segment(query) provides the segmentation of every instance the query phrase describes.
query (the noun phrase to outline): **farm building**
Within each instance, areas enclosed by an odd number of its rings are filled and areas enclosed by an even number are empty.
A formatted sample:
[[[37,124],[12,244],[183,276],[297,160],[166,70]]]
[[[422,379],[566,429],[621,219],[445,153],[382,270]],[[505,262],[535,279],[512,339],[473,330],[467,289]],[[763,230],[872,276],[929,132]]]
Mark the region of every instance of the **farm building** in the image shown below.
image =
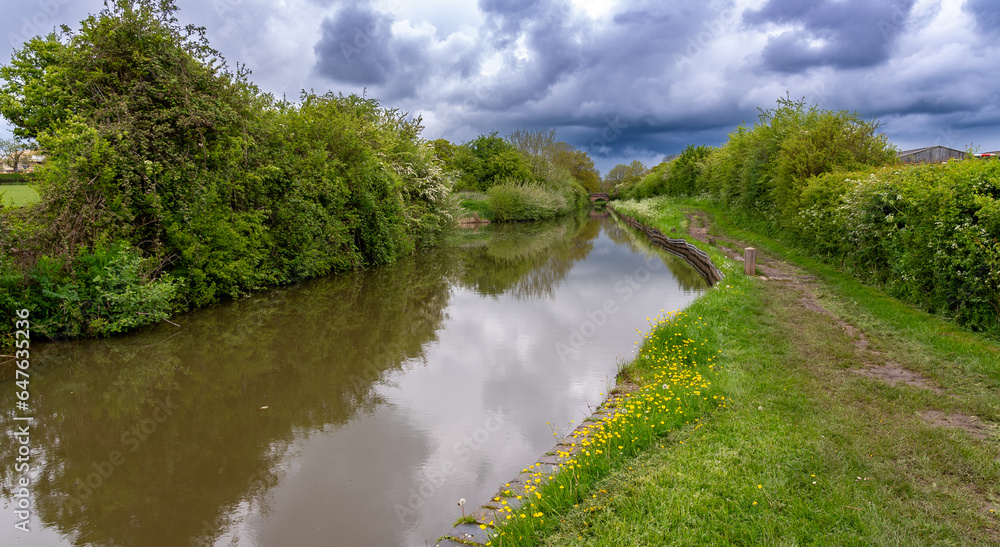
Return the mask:
[[[905,163],[921,163],[932,162],[937,163],[944,162],[950,159],[963,159],[967,156],[966,152],[942,146],[932,146],[921,148],[903,151],[898,154],[898,158]]]
[[[45,161],[45,157],[40,151],[34,150],[30,150],[24,152],[19,158],[18,164],[16,170],[14,167],[14,159],[11,155],[4,158],[0,158],[0,173],[27,172],[32,172]]]

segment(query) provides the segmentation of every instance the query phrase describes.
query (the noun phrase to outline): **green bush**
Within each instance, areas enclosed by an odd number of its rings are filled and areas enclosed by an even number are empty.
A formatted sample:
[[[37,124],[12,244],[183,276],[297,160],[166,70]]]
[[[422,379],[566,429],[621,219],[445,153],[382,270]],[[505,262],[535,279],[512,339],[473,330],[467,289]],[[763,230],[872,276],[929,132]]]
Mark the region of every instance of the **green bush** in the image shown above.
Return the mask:
[[[997,243],[1000,233],[997,224],[997,200],[1000,196],[1000,162],[953,161],[946,164],[934,164],[878,171],[861,184],[856,184],[844,197],[845,214],[843,221],[850,241],[869,246],[853,262],[869,271],[894,294],[934,312],[952,316],[961,323],[977,329],[999,331],[998,314],[1000,310],[1000,255]]]
[[[431,145],[420,138],[421,122],[367,97],[304,93],[297,104],[276,100],[251,84],[243,71],[230,72],[198,28],[179,25],[172,4],[145,0],[113,0],[100,14],[86,19],[78,32],[32,38],[0,70],[0,114],[13,122],[17,136],[37,139],[48,157],[38,174],[39,203],[15,209],[0,209],[0,313],[29,306],[42,334],[50,336],[106,335],[160,319],[172,311],[200,306],[268,286],[353,268],[387,263],[437,241],[451,224],[454,206],[449,183]],[[11,323],[0,325],[0,337],[10,333]]]
[[[731,133],[727,142],[698,163],[702,165],[694,191],[687,190],[688,195],[707,193],[721,200],[728,206],[775,221],[782,215],[786,220],[797,215],[802,191],[809,177],[835,171],[852,171],[868,166],[880,166],[895,162],[895,149],[888,144],[886,135],[878,133],[878,122],[864,120],[858,113],[822,110],[815,106],[807,106],[804,102],[781,98],[776,109],[761,111],[758,122],[752,127],[741,126]]]
[[[859,276],[884,287],[892,294],[935,313],[955,318],[958,322],[971,328],[1000,334],[1000,168],[999,161],[964,160],[938,164],[885,168],[845,173],[829,173],[807,179],[800,196],[800,206],[795,218],[783,222],[782,238],[852,270]]]
[[[682,153],[675,158],[661,163],[650,170],[642,176],[632,180],[625,180],[615,188],[616,197],[623,199],[643,199],[660,195],[681,196],[691,196],[703,193],[704,189],[699,186],[702,173],[705,169],[705,161],[713,151],[712,147],[690,145],[684,149]]]
[[[703,192],[698,186],[698,180],[704,169],[704,161],[710,155],[712,148],[704,145],[698,146],[690,145],[684,149],[680,155],[671,162],[670,169],[664,174],[664,194],[678,196],[693,196]]]
[[[487,203],[490,209],[492,219],[501,222],[549,219],[569,212],[571,209],[564,196],[559,192],[535,183],[520,183],[508,181],[491,187],[487,192]]]
[[[666,162],[655,167],[647,174],[626,193],[627,197],[631,197],[637,199],[641,199],[666,194],[666,182],[672,167],[671,162]]]
[[[83,251],[71,263],[73,273],[68,272],[60,259],[42,256],[26,275],[19,271],[9,256],[0,255],[0,308],[8,313],[24,308],[31,312],[33,332],[48,337],[108,335],[165,319],[176,309],[176,301],[181,292],[181,283],[169,274],[153,277],[152,262],[121,242]]]

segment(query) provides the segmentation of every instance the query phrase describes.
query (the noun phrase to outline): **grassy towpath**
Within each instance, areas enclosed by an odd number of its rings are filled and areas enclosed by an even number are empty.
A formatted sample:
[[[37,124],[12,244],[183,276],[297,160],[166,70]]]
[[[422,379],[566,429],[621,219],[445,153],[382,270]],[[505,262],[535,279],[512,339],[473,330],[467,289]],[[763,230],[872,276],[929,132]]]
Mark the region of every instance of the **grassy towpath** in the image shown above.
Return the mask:
[[[673,432],[603,479],[587,499],[561,517],[558,528],[537,541],[539,545],[999,545],[1000,537],[1000,344],[903,304],[832,269],[804,258],[775,242],[727,223],[721,211],[687,210],[664,201],[621,210],[665,232],[685,224],[692,237],[706,239],[711,231],[720,249],[737,251],[749,242],[759,249],[759,275],[744,287],[740,309],[699,309],[714,337],[724,371],[715,381],[729,403],[698,423]]]

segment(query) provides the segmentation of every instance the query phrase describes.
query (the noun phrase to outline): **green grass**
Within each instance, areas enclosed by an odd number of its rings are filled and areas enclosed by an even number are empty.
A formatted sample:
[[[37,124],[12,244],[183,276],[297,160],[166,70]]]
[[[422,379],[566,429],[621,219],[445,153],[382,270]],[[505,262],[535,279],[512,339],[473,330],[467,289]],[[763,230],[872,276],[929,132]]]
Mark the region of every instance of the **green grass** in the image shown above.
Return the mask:
[[[482,219],[492,220],[492,210],[487,201],[488,198],[486,194],[481,192],[458,192],[456,195],[459,201],[459,205],[462,210],[459,215],[460,218],[471,217],[475,215]]]
[[[674,199],[664,196],[640,200],[622,200],[613,202],[612,206],[631,216],[641,223],[658,228],[664,233],[674,238],[686,238],[687,232],[688,222],[682,209],[672,205]],[[677,228],[675,234],[669,231],[673,228]],[[692,238],[687,240],[694,242]]]
[[[40,200],[39,195],[35,189],[28,185],[0,185],[0,203],[6,206],[22,206],[34,203]]]
[[[728,278],[689,307],[688,316],[700,317],[699,335],[717,354],[722,371],[713,380],[714,393],[726,397],[726,404],[701,420],[670,430],[596,480],[575,506],[545,513],[546,524],[527,531],[527,541],[514,542],[496,538],[493,544],[578,545],[996,545],[1000,540],[1000,442],[995,438],[979,439],[962,430],[930,425],[918,414],[930,410],[975,416],[993,425],[1000,421],[1000,349],[996,342],[919,311],[755,233],[743,231],[714,210],[716,224],[727,236],[750,242],[768,256],[780,256],[816,277],[808,287],[825,313],[805,306],[797,284],[740,277],[733,263],[723,266]],[[941,392],[870,378],[848,370],[879,363],[893,363],[923,376]],[[654,219],[683,219],[683,208],[675,202],[658,202],[651,223],[665,233],[672,227]],[[663,341],[655,332],[648,337],[644,353]],[[857,347],[862,335],[869,345],[867,350]],[[713,259],[724,262],[712,248]]]
[[[577,441],[582,451],[564,463],[558,473],[548,477],[536,470],[525,470],[543,482],[537,485],[529,484],[524,492],[511,492],[511,504],[516,504],[513,497],[519,494],[527,501],[512,511],[506,500],[494,500],[505,505],[500,515],[503,526],[494,540],[495,546],[534,545],[536,539],[558,531],[561,516],[577,509],[600,492],[599,482],[609,474],[628,466],[633,459],[649,447],[660,443],[664,436],[689,426],[697,428],[700,421],[715,408],[725,408],[727,400],[714,383],[719,374],[714,348],[720,345],[720,328],[707,328],[700,315],[704,311],[716,307],[734,311],[733,319],[744,309],[746,300],[742,291],[752,281],[735,275],[736,265],[729,265],[727,271],[732,279],[711,292],[683,312],[660,310],[661,315],[650,320],[652,328],[645,338],[637,358],[623,368],[618,380],[629,380],[638,387],[614,403],[619,413],[607,419],[586,425]],[[620,385],[616,392],[625,393]]]

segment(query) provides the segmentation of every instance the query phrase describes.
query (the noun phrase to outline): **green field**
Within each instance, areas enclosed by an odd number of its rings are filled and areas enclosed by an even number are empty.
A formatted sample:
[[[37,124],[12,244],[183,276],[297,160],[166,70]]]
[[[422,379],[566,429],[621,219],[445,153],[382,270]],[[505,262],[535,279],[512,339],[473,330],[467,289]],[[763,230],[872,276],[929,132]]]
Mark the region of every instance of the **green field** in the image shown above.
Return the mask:
[[[29,185],[0,185],[0,202],[5,206],[21,206],[30,204],[39,201],[40,197],[37,191]]]

